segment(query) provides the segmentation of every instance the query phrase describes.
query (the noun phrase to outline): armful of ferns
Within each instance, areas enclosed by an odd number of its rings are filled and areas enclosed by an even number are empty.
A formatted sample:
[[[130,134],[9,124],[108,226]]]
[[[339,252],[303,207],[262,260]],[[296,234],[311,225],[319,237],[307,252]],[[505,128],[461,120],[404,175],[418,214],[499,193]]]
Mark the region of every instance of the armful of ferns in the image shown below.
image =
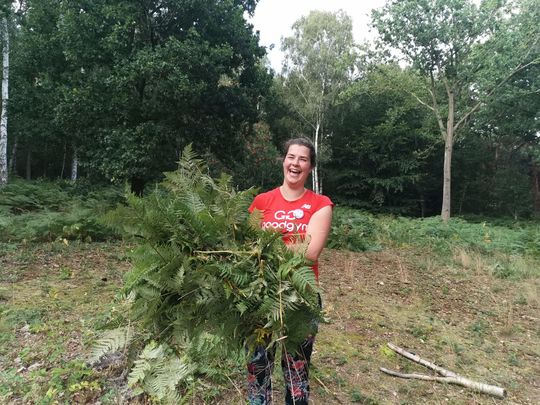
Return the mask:
[[[133,297],[130,318],[156,341],[172,344],[176,341],[195,340],[202,334],[209,333],[220,337],[224,345],[266,344],[279,338],[288,345],[297,345],[311,333],[315,324],[312,320],[321,318],[318,300],[318,287],[312,270],[301,252],[294,252],[286,248],[279,233],[260,230],[258,218],[249,215],[247,210],[255,194],[254,189],[236,192],[228,175],[215,179],[209,176],[207,166],[193,154],[190,148],[185,149],[176,172],[166,173],[166,179],[149,195],[143,198],[128,196],[128,206],[118,208],[107,216],[106,222],[126,234],[138,236],[132,258],[133,268],[126,276],[124,290]]]

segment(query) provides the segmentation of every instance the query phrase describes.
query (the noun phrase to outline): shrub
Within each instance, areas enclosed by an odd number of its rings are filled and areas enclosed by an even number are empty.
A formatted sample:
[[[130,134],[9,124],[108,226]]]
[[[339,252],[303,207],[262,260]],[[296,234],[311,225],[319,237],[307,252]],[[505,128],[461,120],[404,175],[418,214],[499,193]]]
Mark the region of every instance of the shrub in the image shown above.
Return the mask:
[[[30,182],[18,180],[4,187],[0,192],[0,241],[48,241],[60,238],[102,240],[116,236],[112,229],[101,223],[99,217],[124,198],[117,188],[92,186],[87,183],[80,184],[64,182],[52,182],[42,181]]]
[[[379,250],[380,246],[376,240],[378,224],[374,216],[365,212],[343,207],[336,207],[334,210],[331,229],[328,242],[328,247],[338,249],[345,249],[353,251],[360,251]]]

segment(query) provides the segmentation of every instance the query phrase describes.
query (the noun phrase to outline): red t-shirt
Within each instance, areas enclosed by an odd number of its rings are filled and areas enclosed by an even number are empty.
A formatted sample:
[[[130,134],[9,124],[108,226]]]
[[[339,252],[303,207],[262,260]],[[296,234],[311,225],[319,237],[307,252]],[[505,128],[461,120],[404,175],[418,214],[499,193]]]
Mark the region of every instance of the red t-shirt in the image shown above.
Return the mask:
[[[249,212],[253,212],[256,209],[262,212],[262,218],[261,227],[264,229],[272,228],[280,230],[283,235],[283,239],[286,244],[292,243],[299,238],[304,239],[308,224],[313,214],[325,206],[333,206],[332,201],[326,196],[317,194],[310,190],[307,190],[302,197],[293,201],[284,200],[279,187],[277,188],[257,195],[249,208]],[[313,267],[317,280],[318,278],[318,267],[316,262]]]

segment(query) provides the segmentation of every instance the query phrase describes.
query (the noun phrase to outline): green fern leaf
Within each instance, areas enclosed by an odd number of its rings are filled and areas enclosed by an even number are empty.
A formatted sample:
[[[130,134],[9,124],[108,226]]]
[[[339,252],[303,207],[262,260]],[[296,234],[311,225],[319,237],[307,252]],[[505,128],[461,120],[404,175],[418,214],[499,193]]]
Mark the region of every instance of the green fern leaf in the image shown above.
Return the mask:
[[[91,364],[97,363],[103,355],[123,349],[130,343],[133,337],[133,329],[130,327],[120,327],[115,329],[105,331],[101,337],[94,343],[87,361]]]

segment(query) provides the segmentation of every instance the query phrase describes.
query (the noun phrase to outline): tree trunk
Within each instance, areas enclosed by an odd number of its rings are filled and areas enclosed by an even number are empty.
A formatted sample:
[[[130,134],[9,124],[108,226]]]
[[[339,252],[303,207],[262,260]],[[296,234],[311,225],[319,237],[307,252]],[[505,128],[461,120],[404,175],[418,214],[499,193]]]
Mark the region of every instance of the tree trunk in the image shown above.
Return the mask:
[[[313,170],[312,173],[312,187],[314,192],[318,194],[320,194],[319,185],[318,166],[316,165]],[[315,150],[315,154],[318,158],[319,150],[320,124],[321,123],[317,122],[315,131],[314,144]]]
[[[453,137],[451,133],[447,133],[445,140],[444,164],[443,173],[443,198],[441,214],[442,219],[446,222],[449,220],[451,211],[450,212],[451,194],[451,163],[453,147]]]
[[[76,149],[74,149],[73,153],[71,171],[71,181],[75,182],[77,180],[78,176],[78,158]]]
[[[31,180],[31,161],[32,153],[31,149],[28,149],[26,161],[26,180]]]
[[[540,167],[537,163],[533,162],[532,165],[532,178],[533,200],[533,205],[534,211],[536,215],[540,215]]]
[[[1,86],[2,104],[0,115],[0,186],[5,185],[8,180],[7,142],[7,115],[8,99],[9,69],[9,38],[7,18],[4,16],[1,20],[1,28],[3,44],[2,53],[2,82]]]
[[[144,192],[145,180],[139,177],[132,177],[131,180],[131,192],[137,196],[142,198]]]
[[[62,160],[62,164],[60,176],[60,179],[63,179],[64,175],[67,151],[67,144],[65,141],[64,146],[64,151]]]
[[[448,91],[448,99],[449,103],[448,108],[448,116],[446,128],[444,157],[443,178],[443,199],[442,203],[441,216],[444,222],[448,221],[451,215],[451,168],[454,137],[454,116],[455,110],[454,99],[454,95],[452,91]]]
[[[13,146],[11,153],[11,156],[9,160],[8,171],[9,174],[13,174],[16,170],[16,161],[18,145],[18,140],[16,136],[15,138]]]

